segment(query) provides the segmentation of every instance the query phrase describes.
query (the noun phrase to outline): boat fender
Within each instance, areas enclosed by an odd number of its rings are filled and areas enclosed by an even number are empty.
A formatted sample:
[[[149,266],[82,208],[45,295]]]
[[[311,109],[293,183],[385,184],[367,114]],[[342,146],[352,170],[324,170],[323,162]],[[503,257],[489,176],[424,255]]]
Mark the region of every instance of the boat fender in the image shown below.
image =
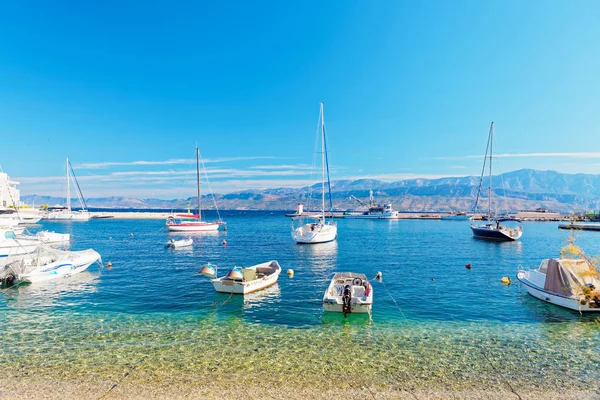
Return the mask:
[[[509,285],[511,284],[511,280],[510,277],[504,277],[500,279],[503,284]]]
[[[368,281],[365,289],[365,296],[369,296],[371,291],[371,286],[369,282]]]

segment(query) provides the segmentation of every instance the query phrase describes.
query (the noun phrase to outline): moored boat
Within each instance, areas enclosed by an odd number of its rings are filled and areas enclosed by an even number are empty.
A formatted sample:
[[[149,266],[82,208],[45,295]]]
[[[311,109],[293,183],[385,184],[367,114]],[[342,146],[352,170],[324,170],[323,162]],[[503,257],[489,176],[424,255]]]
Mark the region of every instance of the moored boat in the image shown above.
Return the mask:
[[[213,264],[208,264],[203,267],[199,273],[211,278],[211,282],[217,292],[223,293],[246,294],[258,291],[274,285],[277,281],[281,271],[281,267],[275,259],[271,261],[255,265],[247,268],[235,267],[224,276],[217,279],[217,266]]]
[[[370,313],[372,309],[373,299],[373,290],[371,285],[364,274],[349,272],[340,272],[335,274],[323,296],[323,306],[325,311],[332,312],[339,312],[345,315],[352,313]]]
[[[36,282],[67,277],[82,272],[95,262],[101,263],[101,255],[92,249],[80,251],[63,251],[52,248],[46,245],[40,245],[34,252],[16,257],[0,269],[0,282],[4,287],[9,286],[23,282]]]
[[[368,210],[363,212],[354,212],[352,211],[343,213],[343,218],[350,219],[398,219],[398,211],[393,210],[392,203],[387,203],[382,205],[376,202],[373,195],[373,191],[370,189],[369,200],[369,204],[365,203],[356,197],[352,195],[349,197],[355,200],[360,204],[368,208]]]
[[[472,217],[471,216],[463,212],[452,212],[454,213],[444,214],[440,215],[441,220],[461,221],[468,220]]]
[[[27,254],[32,252],[42,243],[36,237],[19,237],[12,228],[0,228],[0,267],[4,266],[9,260],[11,256],[17,256]]]
[[[326,219],[325,202],[325,185],[326,181],[329,195],[329,213],[333,217],[332,208],[331,186],[330,182],[324,119],[323,102],[320,106],[319,124],[321,143],[321,214],[311,217],[303,217],[302,215],[292,218],[292,224],[291,235],[293,240],[299,244],[312,244],[329,242],[335,240],[337,236],[337,226],[332,217],[328,220]],[[305,218],[310,219],[305,224]],[[302,214],[300,207],[299,208],[299,214]]]
[[[165,245],[165,247],[174,248],[178,248],[190,246],[194,243],[192,238],[186,238],[188,239],[183,239],[177,240],[173,239],[169,239]]]
[[[471,228],[474,237],[482,239],[504,241],[511,241],[518,240],[522,235],[522,226],[520,225],[514,228],[500,224],[503,222],[512,222],[520,224],[519,220],[511,218],[502,218],[498,219],[493,219],[483,225],[472,225]]]
[[[63,221],[88,221],[90,218],[90,214],[87,209],[87,205],[82,193],[75,174],[68,157],[66,159],[66,207],[49,207],[46,213],[43,217],[44,220]],[[71,178],[75,186],[76,192],[81,206],[81,210],[74,211],[71,207],[71,195],[70,190]]]
[[[219,221],[208,222],[202,220],[201,201],[200,167],[200,157],[199,148],[196,146],[196,165],[198,213],[196,214],[192,214],[189,209],[187,214],[174,214],[168,217],[166,221],[166,226],[169,231],[176,232],[197,232],[214,231],[218,230],[220,226],[226,224],[219,217]]]
[[[600,273],[592,261],[584,255],[580,248],[571,243],[561,251],[561,258],[544,259],[538,268],[529,270],[520,270],[517,275],[518,280],[523,284],[530,295],[540,300],[579,312],[600,312]]]
[[[487,223],[480,225],[471,225],[472,234],[475,238],[488,240],[501,241],[514,241],[519,239],[522,235],[522,227],[518,219],[502,217],[498,218],[492,211],[492,199],[493,195],[492,184],[492,160],[494,132],[494,123],[492,122],[489,131],[485,157],[474,209],[476,210],[480,198],[486,164],[489,157],[489,178]],[[520,224],[515,229],[500,223],[510,221]]]

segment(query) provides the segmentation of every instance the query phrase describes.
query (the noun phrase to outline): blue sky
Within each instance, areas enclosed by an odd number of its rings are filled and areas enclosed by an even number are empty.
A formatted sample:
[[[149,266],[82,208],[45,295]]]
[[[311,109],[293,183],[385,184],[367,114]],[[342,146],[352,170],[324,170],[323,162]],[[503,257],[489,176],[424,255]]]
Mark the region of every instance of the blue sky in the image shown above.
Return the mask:
[[[22,1],[5,3],[0,14],[0,127],[0,166],[14,179],[20,181],[22,194],[61,194],[64,189],[64,157],[70,156],[86,197],[114,195],[169,198],[193,195],[194,145],[199,143],[214,192],[227,192],[250,188],[301,186],[310,183],[319,102],[324,101],[333,180],[371,177],[388,180],[416,177],[479,175],[490,121],[496,122],[496,173],[523,168],[552,169],[564,172],[600,173],[600,145],[596,118],[600,105],[600,23],[600,3],[592,1],[425,1],[341,1],[289,2],[136,2]]]

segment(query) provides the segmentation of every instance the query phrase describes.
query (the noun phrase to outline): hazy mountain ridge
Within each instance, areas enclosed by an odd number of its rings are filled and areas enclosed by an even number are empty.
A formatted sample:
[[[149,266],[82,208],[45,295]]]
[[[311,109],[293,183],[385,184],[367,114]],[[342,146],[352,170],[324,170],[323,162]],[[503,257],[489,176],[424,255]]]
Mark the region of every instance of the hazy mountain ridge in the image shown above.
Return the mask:
[[[413,179],[390,182],[368,179],[332,181],[332,196],[335,209],[356,209],[361,206],[354,200],[349,199],[351,195],[366,200],[372,188],[379,202],[393,202],[395,209],[415,211],[445,211],[453,209],[472,210],[479,185],[479,177],[473,176],[432,179]],[[543,207],[556,211],[567,212],[575,210],[600,208],[600,175],[584,174],[565,174],[554,171],[541,171],[529,169],[521,169],[492,177],[494,192],[495,206],[505,203],[508,208],[513,210]],[[316,206],[320,195],[320,183],[315,185],[298,189],[288,188],[273,188],[262,190],[245,190],[240,192],[215,195],[219,208],[224,209],[279,209],[286,210],[295,209],[297,202]],[[112,196],[104,198],[92,198],[87,200],[88,206],[94,208],[185,209],[190,201],[195,204],[196,198],[164,200]],[[31,195],[22,197],[23,202],[39,205],[44,204],[53,205],[66,203],[64,198],[46,196]],[[487,190],[489,178],[485,177],[482,184],[483,203],[487,206]],[[204,201],[204,207],[214,208],[212,201]]]

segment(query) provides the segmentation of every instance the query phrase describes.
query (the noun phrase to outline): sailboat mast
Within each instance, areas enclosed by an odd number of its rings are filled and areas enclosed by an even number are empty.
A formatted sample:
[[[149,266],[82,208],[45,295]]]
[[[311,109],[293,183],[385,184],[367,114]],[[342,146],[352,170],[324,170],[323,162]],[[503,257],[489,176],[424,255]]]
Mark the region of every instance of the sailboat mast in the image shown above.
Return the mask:
[[[201,218],[201,192],[200,183],[199,162],[199,149],[200,148],[196,147],[196,151],[197,171],[197,183],[198,213],[198,219],[200,222]]]
[[[489,171],[489,193],[488,200],[489,198],[488,215],[488,219],[491,218],[492,198],[492,162],[493,144],[494,128],[494,124],[492,121],[490,129],[490,150]]]
[[[67,209],[70,213],[71,212],[71,208],[70,189],[69,168],[69,160],[67,156],[66,158],[66,165],[65,163],[66,169],[66,203]]]
[[[323,222],[325,222],[325,140],[324,121],[323,104],[321,101],[320,106],[321,127],[322,145],[321,159],[322,169],[322,204]]]

